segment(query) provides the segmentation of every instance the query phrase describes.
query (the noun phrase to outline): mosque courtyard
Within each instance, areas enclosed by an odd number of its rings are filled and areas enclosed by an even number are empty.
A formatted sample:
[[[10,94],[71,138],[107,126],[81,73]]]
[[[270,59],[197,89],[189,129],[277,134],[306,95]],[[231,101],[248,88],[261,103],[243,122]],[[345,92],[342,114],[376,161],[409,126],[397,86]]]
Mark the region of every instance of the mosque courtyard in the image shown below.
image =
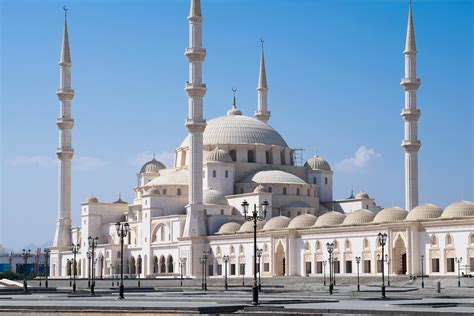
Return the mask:
[[[19,286],[9,285],[0,287],[0,315],[30,315],[34,314],[49,315],[99,315],[110,314],[114,315],[211,314],[216,315],[231,314],[256,314],[254,313],[301,315],[356,315],[360,314],[371,315],[474,315],[474,278],[461,278],[461,287],[458,287],[458,278],[424,278],[425,287],[421,289],[421,279],[414,280],[404,277],[391,278],[391,285],[387,288],[386,299],[381,299],[380,286],[380,277],[360,278],[360,292],[357,291],[357,278],[336,277],[336,284],[333,296],[328,293],[328,286],[323,286],[323,278],[305,277],[263,279],[259,306],[252,306],[251,279],[245,279],[242,287],[242,279],[233,278],[229,280],[229,289],[224,291],[224,281],[220,277],[208,280],[208,291],[202,291],[200,279],[185,279],[181,287],[179,279],[154,279],[140,280],[140,288],[137,280],[125,280],[125,300],[119,300],[117,282],[109,280],[97,280],[95,294],[91,296],[85,279],[78,280],[76,294],[72,294],[69,280],[49,280],[48,290],[44,286],[44,280],[40,283],[36,280],[29,282],[29,293],[25,294]],[[439,281],[441,285],[440,294],[437,287]]]

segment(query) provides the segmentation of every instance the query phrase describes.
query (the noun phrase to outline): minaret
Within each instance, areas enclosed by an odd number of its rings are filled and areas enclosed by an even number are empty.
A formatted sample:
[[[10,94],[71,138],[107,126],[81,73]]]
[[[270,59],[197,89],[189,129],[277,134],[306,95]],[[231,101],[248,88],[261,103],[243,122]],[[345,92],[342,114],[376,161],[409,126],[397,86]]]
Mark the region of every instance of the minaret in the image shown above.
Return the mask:
[[[421,144],[418,139],[417,126],[417,122],[421,114],[419,109],[417,109],[417,103],[416,94],[421,82],[417,77],[416,72],[416,50],[414,28],[413,26],[411,1],[410,1],[405,49],[404,53],[405,57],[405,77],[400,81],[405,93],[405,106],[401,113],[404,121],[404,129],[405,137],[401,145],[405,152],[405,187],[406,209],[409,211],[418,205],[418,154]]]
[[[189,80],[186,84],[185,90],[188,96],[188,116],[185,125],[187,127],[190,141],[189,144],[189,166],[190,170],[189,187],[189,203],[187,206],[187,216],[184,231],[184,236],[204,236],[207,234],[205,222],[205,217],[202,203],[203,199],[203,133],[206,126],[206,122],[203,117],[203,100],[206,90],[206,86],[202,81],[202,65],[206,56],[206,50],[202,48],[202,17],[200,0],[191,0],[190,14],[188,18],[189,24],[189,47],[184,51],[189,63]]]
[[[257,92],[258,90],[258,108],[256,114],[255,112],[255,117],[259,120],[267,123],[271,115],[269,111],[267,111],[267,91],[268,89],[267,84],[265,64],[264,55],[263,44],[263,40],[261,40],[262,44],[260,63],[259,76]]]
[[[59,160],[58,218],[53,247],[70,247],[71,243],[71,162],[74,152],[71,142],[71,132],[75,121],[71,118],[71,105],[74,94],[74,91],[71,86],[71,61],[68,36],[67,21],[67,10],[64,6],[65,15],[64,30],[63,34],[60,61],[60,88],[56,91],[60,101],[60,116],[56,122],[59,129],[59,147],[56,152]]]

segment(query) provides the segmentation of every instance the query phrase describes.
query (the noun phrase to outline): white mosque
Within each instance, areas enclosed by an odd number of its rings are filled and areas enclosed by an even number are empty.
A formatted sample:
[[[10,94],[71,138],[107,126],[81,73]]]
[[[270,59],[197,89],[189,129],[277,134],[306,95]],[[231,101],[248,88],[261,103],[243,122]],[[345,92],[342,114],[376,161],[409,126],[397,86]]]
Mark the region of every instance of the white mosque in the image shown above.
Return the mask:
[[[333,172],[328,162],[318,156],[312,157],[302,166],[297,165],[294,157],[295,151],[269,123],[271,114],[267,106],[267,84],[263,49],[261,54],[258,87],[258,107],[253,117],[244,115],[235,104],[222,116],[206,121],[203,116],[203,100],[207,87],[201,80],[206,51],[202,46],[202,16],[200,0],[191,0],[189,23],[189,47],[184,50],[189,63],[189,81],[184,85],[188,98],[187,137],[175,151],[174,166],[166,166],[153,158],[139,170],[134,190],[135,198],[130,203],[119,200],[112,203],[90,197],[80,205],[81,222],[79,227],[71,227],[71,164],[74,153],[71,142],[71,134],[74,123],[71,113],[71,104],[74,94],[71,77],[71,63],[67,25],[65,21],[60,63],[61,82],[57,94],[60,100],[60,116],[57,121],[61,141],[57,153],[59,161],[59,199],[57,227],[51,253],[50,275],[54,278],[69,276],[72,270],[72,243],[81,245],[76,261],[78,276],[86,277],[90,271],[87,256],[89,236],[99,239],[93,268],[97,277],[116,277],[120,272],[120,241],[115,228],[116,222],[127,222],[130,228],[124,247],[124,273],[132,277],[150,278],[159,277],[177,277],[182,269],[185,277],[201,277],[203,269],[199,260],[204,250],[209,252],[206,271],[211,278],[223,277],[223,256],[229,256],[229,277],[253,276],[253,223],[245,221],[241,205],[245,199],[252,208],[266,200],[269,204],[266,220],[258,222],[258,247],[263,249],[259,269],[262,277],[303,275],[322,276],[328,256],[326,242],[334,243],[335,272],[344,275],[356,275],[356,257],[361,257],[360,272],[364,275],[375,275],[381,272],[381,264],[391,275],[419,275],[422,270],[428,275],[455,275],[459,272],[455,259],[462,258],[461,271],[467,274],[474,272],[474,202],[460,200],[443,209],[433,204],[418,205],[418,151],[421,145],[417,135],[417,122],[420,116],[416,96],[420,82],[416,74],[416,49],[411,4],[409,10],[405,51],[405,77],[400,81],[406,98],[401,114],[404,121],[405,139],[401,142],[405,153],[406,207],[381,207],[365,191],[341,200],[333,199]],[[379,231],[388,235],[385,251],[390,262],[383,260],[377,237]]]

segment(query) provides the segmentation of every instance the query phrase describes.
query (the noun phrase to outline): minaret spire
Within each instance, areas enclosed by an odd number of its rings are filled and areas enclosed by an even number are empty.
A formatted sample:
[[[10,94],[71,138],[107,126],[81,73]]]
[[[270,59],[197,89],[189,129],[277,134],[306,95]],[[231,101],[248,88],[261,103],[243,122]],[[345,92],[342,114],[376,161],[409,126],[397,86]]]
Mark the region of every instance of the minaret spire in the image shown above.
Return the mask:
[[[183,234],[187,237],[196,236],[203,236],[207,235],[203,202],[203,133],[206,126],[206,122],[203,117],[203,100],[206,90],[206,86],[202,81],[202,65],[206,56],[206,51],[202,46],[202,13],[200,0],[191,0],[190,14],[188,18],[189,24],[189,47],[184,51],[189,63],[189,80],[186,84],[185,90],[188,96],[188,116],[185,125],[187,127],[190,141],[189,150],[189,170],[190,174],[189,187],[189,203],[187,206],[187,215]]]
[[[256,114],[255,112],[255,117],[259,120],[267,123],[269,119],[271,114],[267,109],[267,94],[268,88],[267,84],[266,71],[264,55],[264,42],[261,38],[261,46],[262,44],[260,61],[259,76],[258,85],[257,89],[258,93],[258,108]]]
[[[67,24],[67,8],[63,7],[65,18],[60,59],[60,86],[56,93],[60,101],[60,115],[56,122],[59,129],[59,147],[56,152],[59,162],[59,177],[58,200],[58,216],[56,230],[53,245],[53,247],[63,248],[70,247],[71,243],[71,163],[74,152],[72,145],[71,135],[74,122],[71,115],[71,107],[74,94],[71,84],[71,62]]]
[[[401,81],[401,84],[405,94],[405,106],[401,113],[404,123],[405,136],[401,146],[403,147],[405,154],[405,187],[406,209],[409,211],[418,205],[418,152],[422,143],[418,140],[417,123],[421,113],[417,106],[417,91],[420,85],[420,81],[417,77],[416,68],[416,48],[413,22],[411,1],[410,0],[405,48],[404,53],[405,57],[405,74]]]

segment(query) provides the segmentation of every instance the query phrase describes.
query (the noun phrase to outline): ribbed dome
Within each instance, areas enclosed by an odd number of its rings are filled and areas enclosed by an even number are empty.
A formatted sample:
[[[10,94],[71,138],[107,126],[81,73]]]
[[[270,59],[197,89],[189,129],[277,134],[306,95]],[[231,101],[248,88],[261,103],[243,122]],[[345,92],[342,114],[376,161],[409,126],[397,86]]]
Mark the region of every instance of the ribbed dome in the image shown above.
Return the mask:
[[[185,185],[187,186],[189,182],[189,171],[186,169],[177,169],[175,170],[171,170],[164,172],[162,172],[160,176],[157,177],[148,183],[147,182],[147,186],[171,185]]]
[[[341,213],[333,211],[324,214],[320,216],[317,220],[314,225],[315,227],[332,226],[338,225],[342,223],[343,223],[344,219],[345,219],[345,215]]]
[[[267,221],[268,222],[264,225],[263,230],[273,230],[287,228],[290,222],[290,218],[289,218],[285,216],[276,216],[278,217],[274,217]]]
[[[245,183],[269,183],[273,184],[277,183],[288,184],[308,184],[304,180],[290,173],[284,171],[278,170],[263,170],[265,171],[260,171],[251,174],[245,178],[242,182]]]
[[[234,222],[228,222],[224,224],[223,224],[218,231],[217,234],[233,234],[238,231],[241,226],[241,224]]]
[[[305,164],[305,166],[308,166],[312,168],[310,169],[316,170],[314,169],[325,170],[331,170],[329,163],[325,160],[316,155],[308,160]]]
[[[140,170],[140,173],[157,173],[162,169],[166,169],[166,166],[162,163],[158,161],[153,157],[154,158],[150,161],[149,161],[142,166]]]
[[[304,228],[313,226],[317,219],[317,217],[311,214],[302,214],[292,219],[288,226],[288,228],[294,228],[292,229],[300,228]]]
[[[203,202],[204,204],[223,205],[228,205],[228,202],[224,195],[222,194],[218,191],[211,188],[208,189],[203,191]]]
[[[227,152],[224,150],[217,147],[216,147],[208,153],[207,160],[207,162],[222,162],[229,163],[233,162],[231,157],[228,152]]]
[[[441,218],[454,218],[469,217],[473,217],[474,215],[474,204],[473,202],[461,200],[451,204],[445,209],[441,216]]]
[[[420,205],[412,209],[409,213],[406,218],[407,221],[412,220],[424,220],[435,219],[441,216],[443,210],[439,207],[435,205],[426,203],[428,204],[426,204]]]
[[[354,211],[347,215],[343,222],[344,225],[359,225],[366,224],[372,222],[375,216],[375,213],[367,209],[360,209],[355,211]]]
[[[208,121],[203,136],[203,144],[206,145],[231,144],[257,144],[276,145],[284,147],[288,147],[287,143],[283,139],[280,134],[267,124],[254,118],[241,115],[230,115],[228,116],[222,116]],[[180,147],[189,147],[189,136],[187,136]]]
[[[253,232],[253,221],[248,221],[244,223],[243,223],[238,232],[243,233]],[[257,230],[259,230],[263,229],[263,228],[266,223],[266,221],[257,221]]]
[[[395,222],[404,220],[407,216],[408,215],[408,211],[399,207],[390,207],[382,210],[383,211],[378,212],[373,221],[375,223]]]
[[[362,191],[358,193],[357,194],[355,197],[357,199],[368,199],[370,198],[368,194],[365,192]]]

